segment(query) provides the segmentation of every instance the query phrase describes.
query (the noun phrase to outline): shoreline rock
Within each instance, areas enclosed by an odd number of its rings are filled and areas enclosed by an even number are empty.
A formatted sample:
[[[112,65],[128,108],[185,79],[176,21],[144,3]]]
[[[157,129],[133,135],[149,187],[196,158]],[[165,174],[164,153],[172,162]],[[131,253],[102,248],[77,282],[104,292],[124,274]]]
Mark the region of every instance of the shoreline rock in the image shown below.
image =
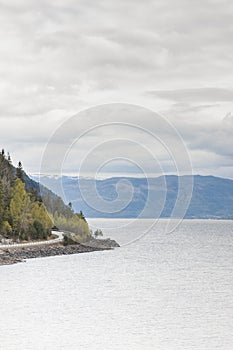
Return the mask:
[[[64,246],[63,244],[59,243],[51,245],[37,246],[32,247],[14,248],[9,248],[0,249],[0,265],[7,265],[14,264],[25,261],[26,259],[47,257],[51,256],[66,255],[76,254],[96,251],[111,250],[116,247],[119,247],[119,244],[115,241],[110,239],[96,240],[98,239],[94,239],[82,244],[76,243],[78,244]]]

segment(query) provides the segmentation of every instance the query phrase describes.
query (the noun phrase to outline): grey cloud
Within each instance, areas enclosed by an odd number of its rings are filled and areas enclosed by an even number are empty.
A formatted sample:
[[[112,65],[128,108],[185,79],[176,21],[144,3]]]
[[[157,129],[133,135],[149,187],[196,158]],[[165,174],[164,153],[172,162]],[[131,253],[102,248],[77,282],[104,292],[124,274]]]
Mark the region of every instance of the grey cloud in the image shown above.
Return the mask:
[[[84,78],[88,84],[94,84],[97,90],[104,84],[105,78],[109,82],[112,77],[114,87],[125,85],[133,87],[136,77],[140,78],[141,82],[145,86],[156,81],[157,86],[162,79],[168,81],[169,76],[193,77],[191,67],[201,60],[201,66],[197,75],[202,74],[201,70],[205,69],[205,74],[210,74],[210,67],[215,68],[216,52],[210,44],[210,39],[214,38],[216,47],[226,41],[231,44],[231,37],[226,35],[230,3],[226,4],[227,10],[220,10],[218,4],[214,5],[222,24],[220,28],[216,27],[216,17],[208,1],[202,2],[201,11],[197,5],[188,4],[184,1],[179,1],[175,7],[173,2],[169,1],[164,4],[160,3],[149,2],[148,7],[138,1],[117,2],[116,6],[113,2],[101,1],[100,4],[68,1],[68,2],[60,1],[56,3],[47,0],[41,5],[33,1],[27,9],[25,8],[30,2],[24,1],[22,7],[19,18],[15,17],[14,27],[21,36],[15,38],[17,44],[26,44],[23,48],[30,51],[16,55],[17,61],[29,59],[29,66],[25,67],[19,66],[17,76],[21,68],[25,74],[23,79],[30,79],[39,84],[52,83],[57,86],[69,86],[75,82],[79,85]],[[205,53],[200,49],[200,45],[205,48]],[[211,30],[206,30],[206,22]],[[14,1],[10,7],[13,12]],[[8,16],[12,17],[12,13],[8,11]]]
[[[177,120],[176,124],[178,129],[181,134],[191,153],[197,151],[201,151],[206,152],[210,155],[213,154],[217,156],[222,156],[225,162],[227,158],[229,166],[231,166],[233,153],[233,141],[232,137],[233,129],[233,118],[232,114],[228,114],[227,116],[218,121],[213,122],[199,123],[193,118],[188,118],[186,123]]]
[[[222,102],[229,101],[233,102],[233,90],[221,88],[189,88],[185,89],[170,90],[152,91],[147,93],[152,96],[157,96],[166,99],[183,103],[190,103],[213,102]]]
[[[24,130],[25,137],[19,139],[24,143],[28,167],[33,163],[29,145],[34,137],[36,154],[35,158],[41,155],[41,145],[52,132],[55,126],[74,112],[97,103],[106,102],[109,93],[109,102],[133,96],[137,102],[145,105],[146,100],[155,107],[159,99],[165,100],[170,108],[169,117],[175,124],[192,151],[200,149],[229,156],[230,140],[231,117],[227,118],[223,123],[212,127],[205,118],[207,114],[218,113],[221,106],[232,102],[232,82],[233,74],[232,65],[233,49],[232,44],[233,26],[232,22],[233,6],[231,1],[198,0],[194,2],[183,0],[150,1],[128,0],[113,1],[101,0],[97,2],[84,0],[46,0],[42,1],[28,0],[0,0],[1,41],[0,54],[0,117],[4,124],[0,132],[1,139],[7,141],[6,132],[10,132],[12,120],[16,129]],[[8,139],[8,143],[13,145],[13,139],[18,136],[13,132]],[[62,117],[55,118],[56,111]],[[135,116],[135,121],[143,116]],[[194,126],[192,118],[197,118]],[[152,125],[145,125],[149,130]],[[30,140],[26,135],[32,135]],[[39,122],[40,126],[34,130]],[[100,133],[97,138],[102,139]]]

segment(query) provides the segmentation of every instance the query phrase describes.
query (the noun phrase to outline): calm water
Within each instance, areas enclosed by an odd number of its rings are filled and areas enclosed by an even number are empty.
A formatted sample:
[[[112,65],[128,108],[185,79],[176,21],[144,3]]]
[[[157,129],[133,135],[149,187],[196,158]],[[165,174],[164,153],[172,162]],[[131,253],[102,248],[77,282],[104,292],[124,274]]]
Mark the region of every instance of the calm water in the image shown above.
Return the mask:
[[[0,301],[1,305],[0,328],[1,333],[0,348],[4,350],[52,350],[60,349],[127,350],[169,350],[212,350],[216,349],[233,350],[233,329],[232,325],[233,313],[233,223],[229,221],[183,221],[183,223],[170,235],[164,232],[166,221],[161,222],[142,238],[113,251],[98,252],[68,256],[30,260],[18,265],[0,267]],[[141,235],[152,221],[145,219],[131,225],[130,220],[104,220],[90,220],[93,226],[102,227],[104,231],[124,244]]]

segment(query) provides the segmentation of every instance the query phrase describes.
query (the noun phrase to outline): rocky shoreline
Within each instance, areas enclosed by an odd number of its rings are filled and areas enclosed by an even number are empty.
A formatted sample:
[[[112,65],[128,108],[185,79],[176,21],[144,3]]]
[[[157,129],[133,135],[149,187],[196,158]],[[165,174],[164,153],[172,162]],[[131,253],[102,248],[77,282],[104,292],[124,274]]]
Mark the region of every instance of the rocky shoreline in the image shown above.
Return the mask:
[[[77,244],[65,246],[63,244],[59,243],[53,245],[49,245],[19,248],[8,248],[0,249],[0,265],[8,265],[17,263],[25,261],[26,259],[46,257],[52,256],[63,255],[77,254],[81,253],[97,251],[110,250],[116,247],[119,247],[119,244],[115,241],[110,239],[96,240],[98,239],[93,239],[87,243],[81,244]]]

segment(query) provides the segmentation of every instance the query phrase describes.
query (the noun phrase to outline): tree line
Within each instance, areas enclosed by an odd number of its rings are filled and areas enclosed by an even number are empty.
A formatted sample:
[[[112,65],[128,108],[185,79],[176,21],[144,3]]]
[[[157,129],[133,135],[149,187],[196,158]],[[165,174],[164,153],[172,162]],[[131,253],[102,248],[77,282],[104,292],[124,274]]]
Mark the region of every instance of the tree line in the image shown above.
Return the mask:
[[[80,237],[80,240],[84,240],[90,236],[90,231],[88,225],[82,212],[75,214],[70,203],[66,206],[60,197],[50,195],[48,191],[44,197],[39,191],[34,188],[27,188],[26,175],[20,161],[16,169],[12,164],[10,155],[5,153],[4,148],[0,153],[0,235],[5,238],[22,241],[48,239],[51,234],[51,229],[55,224],[59,229],[77,233]]]

